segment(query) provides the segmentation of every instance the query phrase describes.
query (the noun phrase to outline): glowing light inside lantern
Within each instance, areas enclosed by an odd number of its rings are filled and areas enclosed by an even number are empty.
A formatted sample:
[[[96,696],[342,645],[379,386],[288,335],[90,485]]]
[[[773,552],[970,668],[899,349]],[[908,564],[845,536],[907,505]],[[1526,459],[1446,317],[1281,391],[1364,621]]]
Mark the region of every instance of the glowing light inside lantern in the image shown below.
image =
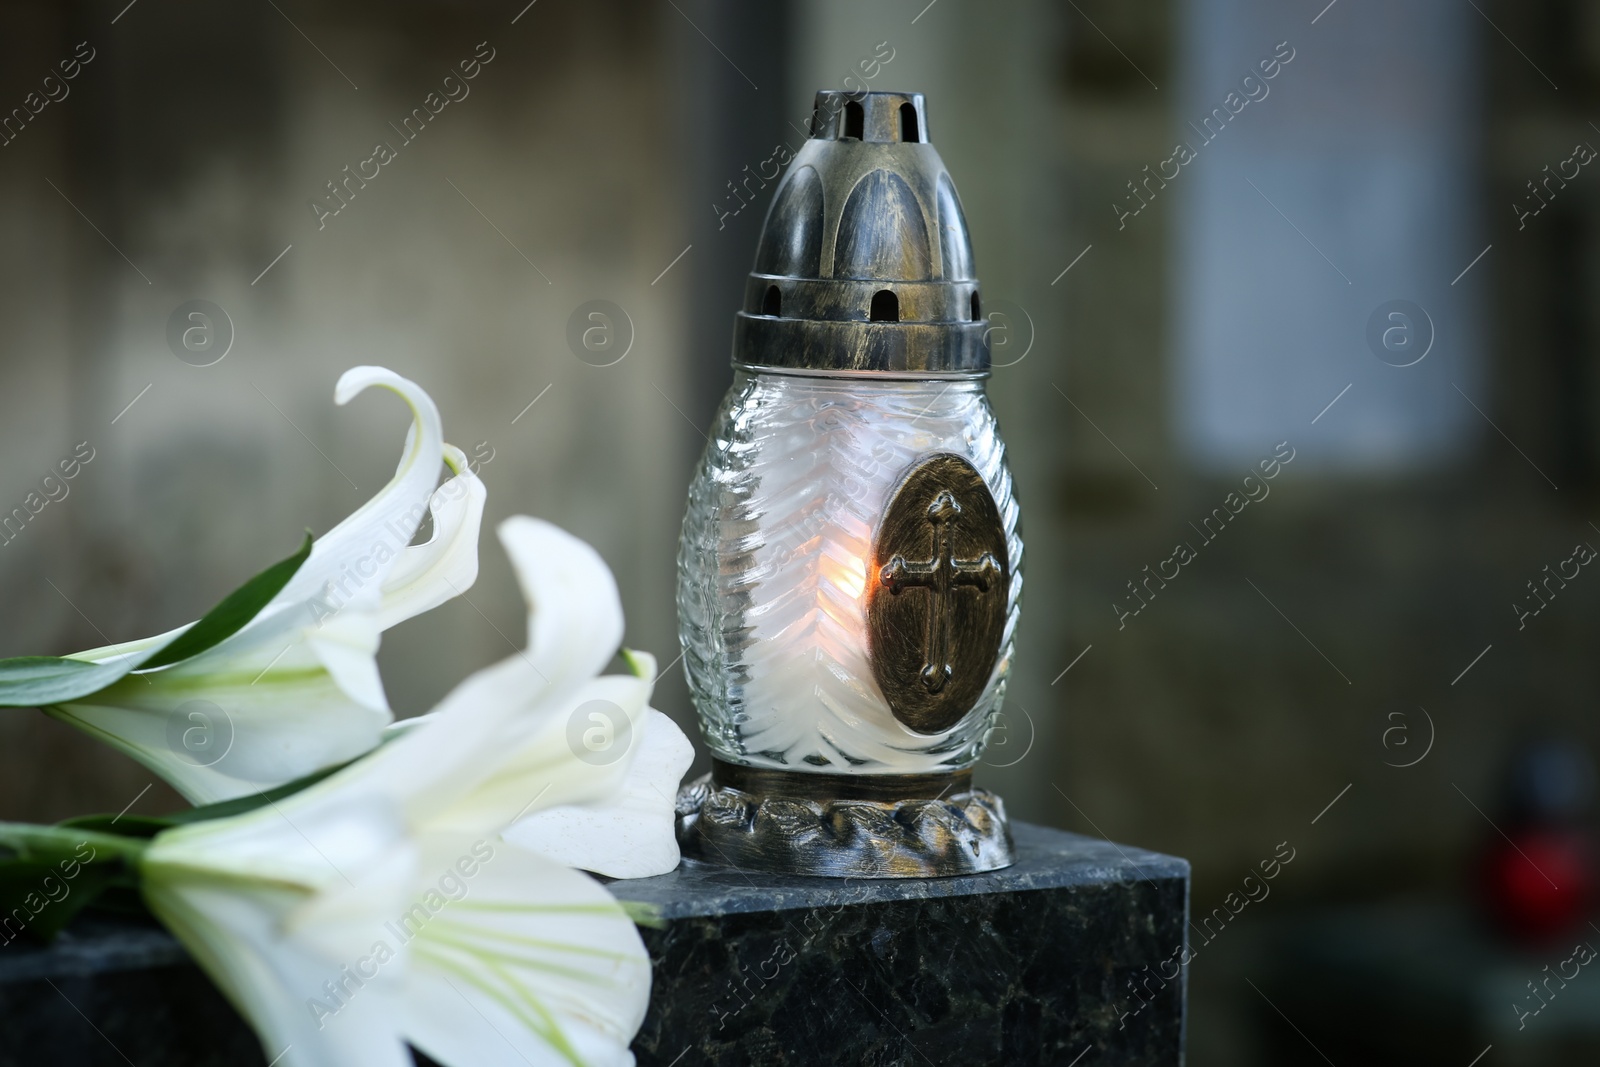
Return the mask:
[[[708,741],[717,757],[756,766],[922,773],[973,760],[1000,696],[999,677],[971,716],[944,734],[917,734],[895,718],[872,673],[867,626],[867,595],[880,577],[872,555],[876,527],[902,472],[933,450],[967,456],[987,481],[1006,521],[1012,553],[1020,555],[1014,499],[997,429],[980,381],[893,379],[866,381],[741,372],[715,433],[700,484],[716,488],[716,509],[693,500],[685,526],[682,601],[691,682],[708,695],[702,706]]]

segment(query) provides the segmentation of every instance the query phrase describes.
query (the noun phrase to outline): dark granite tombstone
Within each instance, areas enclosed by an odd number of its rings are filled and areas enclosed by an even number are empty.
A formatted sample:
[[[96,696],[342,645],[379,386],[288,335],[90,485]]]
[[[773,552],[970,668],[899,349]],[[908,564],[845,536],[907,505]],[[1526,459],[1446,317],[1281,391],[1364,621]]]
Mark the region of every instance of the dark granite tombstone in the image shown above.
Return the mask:
[[[612,885],[619,897],[657,904],[668,925],[644,933],[654,961],[653,1005],[634,1046],[642,1067],[681,1065],[1034,1065],[1178,1065],[1181,1061],[1186,999],[1182,979],[1165,984],[1149,977],[1186,942],[1188,866],[1184,860],[1016,822],[1017,864],[981,875],[925,880],[845,880],[778,877],[690,863],[669,875]]]
[[[642,930],[655,965],[651,1008],[634,1046],[641,1067],[716,1065],[1030,1065],[1164,1067],[1181,1064],[1186,1001],[1183,980],[1157,977],[1185,943],[1189,867],[1183,860],[1026,824],[1014,824],[1019,862],[1005,871],[930,880],[838,880],[777,877],[689,863],[669,875],[612,884],[618,897],[658,905],[665,925]],[[149,925],[88,920],[73,926],[49,947],[0,947],[0,1067],[69,1064],[75,1067],[235,1067],[265,1064],[258,1045],[240,1019],[168,935]]]

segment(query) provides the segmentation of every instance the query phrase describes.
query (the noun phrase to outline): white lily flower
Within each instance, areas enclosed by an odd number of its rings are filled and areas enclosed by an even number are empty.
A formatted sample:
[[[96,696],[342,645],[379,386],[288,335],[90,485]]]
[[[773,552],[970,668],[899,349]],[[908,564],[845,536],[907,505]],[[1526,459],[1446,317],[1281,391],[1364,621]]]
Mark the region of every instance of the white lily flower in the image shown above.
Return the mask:
[[[505,829],[503,839],[560,863],[613,878],[637,878],[664,874],[678,867],[681,857],[674,833],[676,793],[694,757],[693,745],[674,721],[650,706],[640,707],[637,715],[602,701],[575,708],[567,724],[567,745],[584,748],[598,771],[589,780],[586,796],[529,811]],[[463,804],[505,804],[521,795],[526,781],[542,781],[553,747],[553,737],[542,734],[531,737],[505,756],[500,772],[464,799]],[[654,683],[655,659],[644,653],[626,653],[637,675]],[[431,722],[439,711],[392,724],[389,735],[404,735]]]
[[[546,523],[517,516],[499,527],[530,607],[528,650],[464,679],[431,714],[368,756],[298,793],[244,815],[193,824],[157,835],[141,860],[145,899],[256,1028],[269,1060],[280,1055],[285,1067],[397,1067],[408,1062],[407,1041],[449,1067],[524,1067],[528,1064],[632,1064],[627,1045],[643,1020],[650,984],[650,962],[631,920],[601,886],[586,875],[498,838],[499,832],[530,810],[603,801],[624,782],[637,745],[610,762],[586,762],[568,739],[568,723],[590,707],[613,709],[628,723],[645,723],[652,677],[598,676],[620,643],[623,617],[613,578],[594,550]],[[671,840],[671,824],[656,824],[656,833]]]
[[[675,796],[694,755],[693,745],[672,720],[650,706],[622,706],[595,699],[575,708],[565,723],[551,725],[504,752],[501,768],[458,803],[469,809],[485,804],[496,810],[517,810],[524,815],[505,829],[503,839],[562,864],[614,878],[640,878],[667,873],[676,868],[681,858],[675,835]],[[560,727],[571,750],[584,749],[579,759],[593,768],[579,793],[543,796],[540,810],[525,810],[525,782],[547,780],[552,757],[562,759],[553,733]],[[656,660],[645,652],[624,653],[636,675],[653,685]],[[409,734],[442,715],[442,709],[391,725],[390,736]],[[452,813],[440,813],[441,822],[455,819]]]
[[[675,795],[693,759],[693,745],[669,717],[648,707],[634,731],[636,752],[620,785],[607,796],[584,804],[565,804],[530,813],[512,825],[502,834],[507,841],[567,865],[615,878],[636,878],[664,874],[676,868],[681,858],[675,835]]]
[[[422,387],[382,367],[354,367],[339,378],[334,397],[341,406],[371,385],[389,388],[409,404],[413,418],[396,475],[371,500],[313,543],[310,556],[279,593],[244,628],[210,649],[169,666],[132,673],[103,691],[44,710],[98,737],[149,767],[197,804],[249,796],[357,757],[377,745],[392,717],[374,659],[383,629],[435,606],[471,586],[477,574],[477,541],[486,492],[459,449],[444,443],[438,410]],[[72,657],[98,663],[155,650],[188,627],[147,639],[85,652]],[[429,542],[409,545],[426,508],[431,509],[434,528]],[[441,460],[454,475],[437,489]]]

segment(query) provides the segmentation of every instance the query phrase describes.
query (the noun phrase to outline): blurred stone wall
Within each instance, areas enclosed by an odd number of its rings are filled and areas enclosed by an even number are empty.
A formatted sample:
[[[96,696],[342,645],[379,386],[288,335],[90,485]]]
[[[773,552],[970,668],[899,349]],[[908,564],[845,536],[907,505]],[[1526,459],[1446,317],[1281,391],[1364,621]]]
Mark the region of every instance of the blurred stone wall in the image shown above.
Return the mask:
[[[1200,473],[1175,443],[1169,420],[1174,403],[1173,242],[1182,198],[1156,199],[1122,231],[1112,207],[1144,166],[1168,157],[1187,117],[1171,91],[1180,74],[1177,13],[1095,0],[1076,5],[1052,69],[1061,223],[1070,250],[1094,248],[1059,285],[1070,371],[1060,383],[1077,404],[1049,439],[1064,458],[1058,481],[1043,490],[1066,529],[1067,581],[1050,591],[1064,620],[1054,662],[1094,647],[1059,683],[1057,769],[1065,792],[1051,818],[1062,825],[1179,853],[1194,861],[1193,911],[1206,913],[1282,840],[1299,850],[1262,910],[1412,893],[1471,898],[1471,864],[1498,811],[1499,776],[1517,743],[1553,731],[1598,750],[1594,697],[1600,666],[1588,649],[1600,617],[1600,587],[1583,574],[1522,629],[1514,606],[1581,541],[1600,546],[1595,477],[1595,215],[1600,185],[1578,180],[1523,232],[1510,205],[1578,140],[1600,144],[1588,122],[1600,71],[1600,20],[1578,4],[1484,5],[1515,47],[1470,10],[1471,91],[1454,102],[1478,128],[1482,157],[1471,161],[1482,237],[1443,277],[1414,280],[1442,290],[1486,243],[1492,249],[1477,263],[1488,364],[1477,387],[1455,372],[1417,404],[1457,407],[1474,432],[1444,461],[1418,466],[1397,455],[1392,470],[1359,475],[1320,470],[1309,447],[1212,543],[1193,530],[1241,481]],[[1191,971],[1191,1064],[1269,1063],[1260,1034],[1282,1029],[1287,1046],[1312,1054],[1245,982],[1261,979],[1263,940],[1227,935]],[[1383,10],[1321,2],[1273,9],[1284,30],[1243,18],[1220,31],[1260,39],[1263,55],[1287,35],[1305,56],[1328,30],[1384,35]],[[1279,218],[1265,202],[1255,226],[1279,228],[1285,264],[1337,239],[1356,241],[1384,219]],[[1299,120],[1360,126],[1358,82],[1381,73],[1350,66],[1351,92],[1298,100],[1288,84],[1265,107],[1305,107]],[[1114,606],[1138,607],[1126,583],[1143,581],[1180,540],[1200,546],[1199,557],[1123,625]],[[1367,306],[1344,315],[1352,379],[1377,361],[1362,338]],[[1435,360],[1453,360],[1452,332],[1470,318],[1439,315]],[[1321,418],[1363,418],[1361,392],[1352,391]],[[1306,430],[1341,382],[1302,413]],[[1282,337],[1280,359],[1294,361],[1297,337]],[[1558,94],[1518,49],[1561,86]]]
[[[335,408],[332,385],[347,366],[380,362],[424,384],[442,408],[448,440],[488,460],[480,471],[490,491],[481,579],[466,597],[386,634],[379,661],[397,713],[425,711],[464,673],[509,655],[524,633],[520,600],[491,529],[518,511],[545,516],[595,544],[617,573],[629,619],[627,641],[671,661],[677,652],[672,604],[676,527],[697,433],[676,410],[685,378],[683,271],[657,277],[683,248],[673,58],[662,42],[662,10],[637,4],[539,5],[521,14],[485,4],[231,10],[188,3],[107,12],[100,6],[14,5],[0,43],[3,92],[16,100],[86,39],[96,56],[0,155],[0,315],[6,323],[0,412],[7,458],[0,489],[9,509],[82,440],[97,452],[69,490],[0,550],[4,652],[64,652],[157,632],[188,620],[297,541],[302,529],[327,530],[389,478],[405,437],[405,408],[381,392]],[[151,780],[143,770],[32,712],[0,719],[0,804],[11,818],[49,819],[91,807],[121,809]],[[566,343],[568,315],[593,298],[622,306],[634,334],[626,359],[607,368],[580,361]],[[191,298],[214,302],[232,322],[233,345],[221,362],[199,368],[177,358],[166,340],[169,315]],[[307,205],[381,140],[403,146],[337,215],[321,217]],[[392,128],[473,56],[492,56],[410,144]],[[174,799],[159,786],[140,803],[152,810]]]

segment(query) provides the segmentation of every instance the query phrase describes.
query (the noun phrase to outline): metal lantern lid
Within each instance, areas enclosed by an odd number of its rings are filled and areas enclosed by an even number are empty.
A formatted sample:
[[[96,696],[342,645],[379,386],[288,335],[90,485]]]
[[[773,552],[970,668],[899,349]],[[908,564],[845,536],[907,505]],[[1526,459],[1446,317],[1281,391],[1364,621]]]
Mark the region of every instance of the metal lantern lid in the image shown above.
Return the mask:
[[[732,359],[736,365],[797,370],[926,374],[987,373],[989,360],[968,228],[953,181],[928,138],[926,107],[922,93],[822,91],[817,92],[810,135],[777,189],[763,227],[742,310],[736,316]]]

